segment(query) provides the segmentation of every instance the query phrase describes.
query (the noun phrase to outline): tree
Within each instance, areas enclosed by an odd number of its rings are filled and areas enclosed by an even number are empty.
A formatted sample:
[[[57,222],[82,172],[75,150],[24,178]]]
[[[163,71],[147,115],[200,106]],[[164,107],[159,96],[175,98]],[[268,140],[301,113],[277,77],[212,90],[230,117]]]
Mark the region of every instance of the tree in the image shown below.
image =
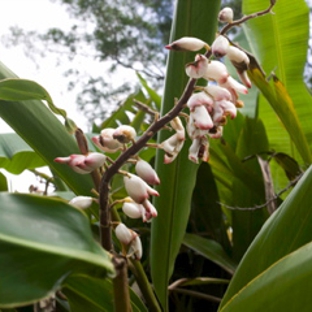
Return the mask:
[[[119,68],[129,68],[139,72],[148,79],[155,88],[163,82],[165,61],[164,45],[168,43],[173,7],[172,0],[127,1],[123,0],[114,1],[108,0],[93,0],[77,1],[62,0],[58,2],[65,6],[71,16],[77,20],[72,26],[70,31],[65,31],[60,28],[51,28],[45,34],[35,31],[25,32],[17,26],[11,28],[11,34],[5,38],[5,44],[9,45],[22,44],[27,45],[26,53],[33,58],[37,58],[39,54],[46,55],[50,53],[59,54],[59,62],[64,65],[64,56],[67,56],[66,63],[78,56],[84,56],[109,64],[110,71],[115,71]],[[116,105],[135,85],[130,79],[123,84],[113,85],[102,73],[99,77],[80,78],[79,70],[70,67],[64,74],[71,77],[69,88],[80,83],[82,88],[77,97],[78,106],[93,121],[96,117],[103,120],[105,116],[105,106],[109,103]]]

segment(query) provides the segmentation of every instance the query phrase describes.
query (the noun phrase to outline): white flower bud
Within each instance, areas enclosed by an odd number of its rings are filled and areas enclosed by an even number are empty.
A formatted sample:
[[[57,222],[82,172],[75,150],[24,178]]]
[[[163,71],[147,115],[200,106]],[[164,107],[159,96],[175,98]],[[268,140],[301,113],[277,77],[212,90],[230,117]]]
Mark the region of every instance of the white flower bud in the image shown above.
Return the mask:
[[[225,88],[223,88],[217,85],[207,85],[209,86],[205,87],[205,91],[210,95],[212,96],[215,101],[224,100],[231,100],[231,93]]]
[[[200,50],[205,47],[206,49],[209,48],[208,44],[205,42],[197,38],[191,37],[183,37],[179,39],[164,47],[167,49],[177,51],[196,51]]]
[[[139,177],[143,179],[146,183],[153,185],[157,185],[160,184],[160,181],[158,176],[156,172],[149,163],[141,159],[139,160],[138,160],[135,166],[135,170]]]
[[[194,122],[194,124],[198,129],[203,130],[208,130],[212,128],[213,126],[213,122],[210,115],[207,110],[205,106],[196,106],[194,110],[190,113]]]
[[[203,130],[199,129],[195,126],[194,121],[192,117],[192,115],[190,115],[187,125],[187,131],[189,136],[192,140],[196,138],[199,138],[204,136],[209,133],[208,132],[207,130]]]
[[[219,12],[218,16],[218,20],[222,23],[232,23],[234,15],[233,10],[229,7],[225,7]]]
[[[137,136],[136,131],[132,126],[124,125],[122,125],[115,129],[115,130],[113,134],[113,138],[117,140],[121,143],[128,143],[135,140],[136,136]]]
[[[205,92],[200,92],[192,94],[187,103],[187,105],[191,112],[194,111],[197,106],[205,106],[208,108],[212,106],[213,104],[213,99]]]
[[[134,202],[124,202],[122,207],[122,211],[129,217],[134,219],[141,218],[144,213],[143,208],[144,207],[140,204],[138,204],[133,201]]]
[[[124,182],[126,190],[128,194],[135,202],[140,204],[144,202],[144,200],[149,198],[150,195],[155,196],[159,196],[159,193],[151,187],[139,177],[133,174],[128,173],[129,176],[124,175]]]
[[[247,66],[246,67],[248,66],[250,62],[248,57],[246,53],[236,47],[232,46],[231,45],[228,49],[227,54],[226,54],[229,59],[232,62],[239,63],[243,63]]]
[[[84,196],[79,196],[75,197],[69,201],[69,204],[78,208],[82,209],[86,209],[90,207],[92,205],[93,199],[92,197]]]
[[[221,35],[219,35],[214,41],[211,47],[212,53],[215,57],[219,58],[222,57],[227,54],[228,50],[230,46],[229,42],[227,38]]]
[[[232,97],[231,101],[235,104],[238,98],[238,93],[247,94],[248,94],[248,90],[245,86],[241,84],[233,78],[232,77],[228,77],[228,78],[224,83],[220,83],[220,86],[225,88],[231,93]]]
[[[106,161],[106,157],[104,154],[95,152],[90,152],[85,158],[84,162],[86,170],[88,170],[92,171],[104,165],[105,161]]]
[[[203,78],[207,79],[208,80],[213,80],[218,82],[219,84],[222,83],[226,82],[226,81],[229,76],[229,74],[225,65],[219,61],[214,61],[213,59],[208,65],[208,69],[204,75]]]
[[[138,234],[128,228],[125,224],[121,223],[119,223],[115,229],[115,232],[116,236],[120,242],[126,245],[129,245],[138,235]]]

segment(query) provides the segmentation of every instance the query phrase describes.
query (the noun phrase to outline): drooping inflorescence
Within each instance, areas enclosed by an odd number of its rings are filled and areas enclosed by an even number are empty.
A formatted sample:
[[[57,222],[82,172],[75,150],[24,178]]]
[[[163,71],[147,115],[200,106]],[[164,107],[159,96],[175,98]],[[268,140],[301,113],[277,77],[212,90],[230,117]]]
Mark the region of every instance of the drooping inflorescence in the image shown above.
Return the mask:
[[[209,140],[220,138],[228,118],[234,119],[237,114],[237,108],[242,107],[242,103],[239,99],[239,93],[247,94],[251,84],[247,74],[249,63],[248,55],[241,49],[231,44],[228,38],[223,34],[218,34],[211,47],[203,40],[191,37],[184,37],[174,41],[165,47],[173,51],[199,51],[205,48],[206,54],[196,54],[194,61],[185,65],[185,72],[192,80],[202,78],[207,81],[207,85],[195,87],[179,112],[170,119],[168,125],[173,132],[170,137],[159,144],[153,144],[152,146],[164,150],[164,163],[168,164],[174,161],[183,147],[186,139],[186,133],[192,142],[189,151],[188,159],[195,163],[209,160]],[[104,128],[99,135],[92,138],[92,140],[99,150],[107,154],[119,152],[124,164],[127,160],[135,164],[134,169],[135,173],[118,171],[124,175],[123,182],[128,196],[117,202],[122,204],[122,211],[128,218],[142,218],[143,222],[148,222],[157,216],[157,211],[150,200],[150,196],[159,196],[159,194],[152,186],[160,184],[160,180],[156,172],[149,163],[138,157],[137,152],[126,157],[122,156],[135,145],[141,148],[149,145],[138,145],[138,135],[135,129],[128,125],[121,125],[115,129],[111,128]],[[101,168],[100,173],[106,173],[109,169],[114,167],[115,163],[105,154],[94,152],[83,155],[72,155],[65,157],[57,157],[54,161],[69,165],[76,173],[85,174]],[[121,242],[123,246],[123,252],[140,260],[142,253],[141,241],[138,234],[127,228],[125,224],[119,222],[118,226],[114,225],[116,236]],[[85,209],[95,201],[90,197],[83,197],[79,196],[69,202],[78,208]],[[224,8],[218,15],[219,21],[229,24],[233,23],[233,11],[229,8]],[[226,66],[219,58],[227,57],[235,68],[242,83],[235,80],[229,73]],[[187,109],[188,114],[179,114],[184,107]],[[182,115],[186,120],[185,127],[182,121]],[[108,209],[108,207],[101,207],[101,209]]]

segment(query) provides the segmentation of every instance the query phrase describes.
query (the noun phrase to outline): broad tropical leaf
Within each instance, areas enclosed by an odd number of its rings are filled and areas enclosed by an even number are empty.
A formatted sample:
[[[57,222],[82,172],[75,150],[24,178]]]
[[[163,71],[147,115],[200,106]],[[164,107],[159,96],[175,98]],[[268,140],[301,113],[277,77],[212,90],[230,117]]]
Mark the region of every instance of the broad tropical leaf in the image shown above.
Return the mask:
[[[252,280],[220,310],[220,312],[262,311],[272,312],[279,311],[299,311],[306,312],[310,311],[312,303],[312,298],[309,290],[312,285],[312,269],[311,265],[312,257],[312,243],[310,242],[297,250],[285,256],[273,264],[267,269]]]
[[[312,110],[311,97],[303,81],[303,73],[307,55],[309,32],[309,11],[306,2],[302,0],[295,1],[287,0],[277,2],[273,10],[275,14],[269,14],[260,18],[250,20],[243,27],[253,52],[259,61],[268,77],[273,70],[279,80],[273,87],[265,87],[265,82],[251,71],[251,77],[255,76],[253,80],[259,82],[261,90],[278,115],[277,117],[262,96],[260,100],[259,115],[263,120],[268,133],[271,146],[277,151],[286,153],[296,158],[292,144],[283,126],[285,127],[304,161],[311,164],[311,151],[307,149],[307,144],[311,149],[312,141],[312,125],[310,121]],[[250,14],[267,8],[270,2],[266,0],[243,1],[243,14]],[[278,93],[281,83],[286,88],[287,92]]]
[[[90,194],[93,184],[90,175],[80,175],[74,172],[67,166],[53,162],[55,158],[61,156],[67,156],[75,153],[80,154],[77,144],[71,135],[67,132],[65,128],[60,122],[42,102],[38,100],[17,101],[8,101],[0,100],[0,115],[20,136],[42,158],[44,162],[48,164],[64,181],[75,193],[82,194]],[[0,79],[7,78],[15,78],[17,77],[0,62]]]
[[[310,191],[312,187],[312,166],[304,174],[290,194],[274,214],[267,220],[247,251],[240,264],[229,286],[221,305],[222,307],[241,291],[249,282],[266,270],[273,264],[279,260],[312,240],[312,235],[310,230],[312,226],[312,215]]]
[[[60,288],[64,279],[74,273],[84,273],[93,276],[103,277],[113,274],[114,270],[108,255],[93,239],[88,219],[82,212],[60,200],[40,196],[0,193],[0,277],[0,308],[7,308],[25,305],[39,300],[48,296]]]
[[[4,168],[9,172],[15,174],[19,174],[26,169],[34,169],[46,165],[42,158],[37,155],[29,146],[17,134],[13,133],[6,133],[0,135],[0,168]]]

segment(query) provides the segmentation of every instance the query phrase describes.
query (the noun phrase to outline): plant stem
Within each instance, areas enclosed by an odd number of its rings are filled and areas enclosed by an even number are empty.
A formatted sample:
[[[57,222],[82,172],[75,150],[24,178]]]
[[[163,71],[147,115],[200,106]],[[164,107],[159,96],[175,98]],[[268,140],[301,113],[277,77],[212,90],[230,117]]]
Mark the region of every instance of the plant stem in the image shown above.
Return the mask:
[[[113,281],[114,299],[114,303],[115,311],[118,312],[128,312],[132,311],[130,301],[130,296],[128,286],[127,273],[127,263],[126,259],[120,256],[115,256],[113,259],[113,263],[115,267],[116,272],[116,276]]]
[[[154,312],[159,312],[162,310],[161,309],[155,295],[150,283],[148,280],[141,263],[140,261],[134,259],[130,259],[130,263],[129,267],[132,272],[134,275],[140,289],[145,300],[146,300],[149,311]]]

